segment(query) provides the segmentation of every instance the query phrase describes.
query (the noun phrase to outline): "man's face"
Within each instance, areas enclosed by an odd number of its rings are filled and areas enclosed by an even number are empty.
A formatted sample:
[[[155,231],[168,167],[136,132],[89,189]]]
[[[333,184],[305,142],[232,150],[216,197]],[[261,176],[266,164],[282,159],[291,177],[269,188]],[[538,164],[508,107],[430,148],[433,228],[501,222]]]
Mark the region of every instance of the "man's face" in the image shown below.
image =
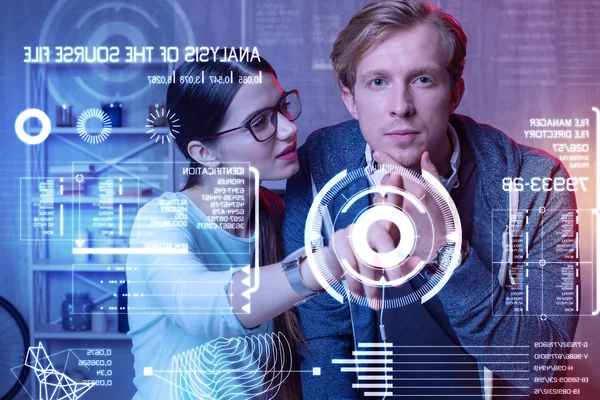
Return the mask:
[[[424,23],[420,23],[409,28],[394,32],[385,40],[373,46],[362,56],[356,67],[356,82],[353,95],[347,88],[343,92],[343,99],[350,113],[358,120],[364,137],[373,150],[381,150],[389,154],[405,167],[418,169],[423,151],[429,151],[432,160],[438,167],[443,166],[444,159],[450,155],[451,147],[446,133],[450,114],[458,107],[464,88],[463,80],[452,89],[450,75],[446,69],[447,57],[442,38],[434,27]]]

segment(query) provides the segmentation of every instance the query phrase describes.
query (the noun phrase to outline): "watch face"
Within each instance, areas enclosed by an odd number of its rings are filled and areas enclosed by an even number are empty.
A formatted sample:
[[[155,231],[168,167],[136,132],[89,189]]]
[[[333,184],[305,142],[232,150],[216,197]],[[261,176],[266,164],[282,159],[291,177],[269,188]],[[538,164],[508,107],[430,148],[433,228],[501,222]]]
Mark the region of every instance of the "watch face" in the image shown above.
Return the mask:
[[[441,265],[448,265],[451,259],[453,251],[454,251],[454,246],[452,245],[447,244],[442,247],[438,253],[437,262]]]

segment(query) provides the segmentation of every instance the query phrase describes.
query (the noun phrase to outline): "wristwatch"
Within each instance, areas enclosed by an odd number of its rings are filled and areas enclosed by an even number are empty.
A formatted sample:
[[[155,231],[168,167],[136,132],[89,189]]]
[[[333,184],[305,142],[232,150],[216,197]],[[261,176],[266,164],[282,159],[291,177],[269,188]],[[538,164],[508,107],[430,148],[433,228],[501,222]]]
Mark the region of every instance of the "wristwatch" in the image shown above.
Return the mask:
[[[282,262],[281,268],[294,291],[301,296],[306,298],[294,305],[299,305],[316,296],[324,292],[324,288],[316,292],[307,286],[302,277],[299,268],[300,262],[306,258],[306,252],[304,247],[301,247],[286,257]]]
[[[455,246],[451,244],[445,244],[440,247],[438,251],[435,259],[425,266],[426,270],[430,276],[437,272],[441,265],[446,265],[451,259]],[[467,240],[463,240],[461,246],[461,251],[458,266],[463,265],[470,253],[471,248],[470,244]]]

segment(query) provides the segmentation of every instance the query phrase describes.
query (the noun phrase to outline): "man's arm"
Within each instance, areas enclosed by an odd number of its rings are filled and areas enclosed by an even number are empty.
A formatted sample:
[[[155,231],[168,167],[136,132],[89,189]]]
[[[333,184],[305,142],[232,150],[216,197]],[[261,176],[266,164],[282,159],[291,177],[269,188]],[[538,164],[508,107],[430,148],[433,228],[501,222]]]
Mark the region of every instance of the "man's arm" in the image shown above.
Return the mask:
[[[528,269],[528,311],[520,311],[508,300],[510,292],[499,284],[496,269],[484,262],[478,255],[478,250],[474,247],[463,265],[459,267],[438,295],[460,342],[484,366],[529,394],[547,385],[537,378],[548,378],[554,375],[553,368],[566,363],[564,357],[571,349],[559,347],[534,348],[534,342],[572,342],[578,319],[578,313],[566,314],[556,307],[555,298],[562,295],[562,267],[577,263],[575,244],[567,251],[558,252],[557,249],[562,240],[561,232],[568,223],[575,233],[577,228],[575,218],[571,221],[560,219],[564,212],[577,209],[573,191],[552,191],[535,193],[533,197],[521,192],[523,202],[519,207],[535,210],[545,206],[546,212],[536,219],[533,212],[529,216],[529,223],[524,229],[529,232],[528,263],[523,269],[523,278]],[[555,167],[549,175],[553,180],[559,177],[568,178],[567,171],[560,165]],[[514,357],[510,353],[531,353],[530,357]],[[545,371],[536,370],[533,364],[543,364]],[[489,225],[489,221],[474,220],[474,224]],[[544,359],[534,359],[533,354],[543,353]],[[530,370],[530,373],[515,374],[515,370]],[[573,276],[575,286],[579,284],[579,276]],[[493,246],[501,246],[501,241],[494,239]],[[526,381],[514,379],[519,376],[530,378]],[[539,264],[540,259],[545,259],[545,267]],[[527,262],[518,258],[514,263]],[[505,347],[501,346],[524,346],[520,347]]]
[[[349,305],[347,301],[341,304],[325,293],[296,308],[306,343],[299,352],[301,356],[302,384],[303,396],[307,399],[354,399],[358,396],[352,386],[354,374],[340,372],[340,366],[332,364],[332,359],[352,359],[353,341],[353,332]],[[299,154],[300,160],[300,171],[289,179],[286,188],[286,208],[283,226],[286,255],[304,246],[304,232],[307,215],[312,203],[312,187],[307,156],[301,147]],[[317,367],[321,369],[321,376],[313,375],[311,371]]]

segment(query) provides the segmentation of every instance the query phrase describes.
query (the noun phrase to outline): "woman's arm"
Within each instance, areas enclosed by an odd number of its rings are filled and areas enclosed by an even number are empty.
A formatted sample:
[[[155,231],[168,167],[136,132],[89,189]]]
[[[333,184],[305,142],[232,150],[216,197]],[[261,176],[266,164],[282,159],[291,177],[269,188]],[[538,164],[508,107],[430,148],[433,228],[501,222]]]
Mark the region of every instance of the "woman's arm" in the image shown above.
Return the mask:
[[[257,291],[250,295],[251,312],[247,313],[241,309],[250,301],[242,295],[249,288],[241,282],[249,276],[240,270],[233,275],[228,290],[229,295],[234,312],[242,325],[247,328],[255,327],[279,315],[290,308],[303,299],[291,286],[281,268],[281,263],[278,263],[260,267],[260,285]],[[311,270],[307,260],[303,259],[300,263],[299,268],[302,278],[308,287],[314,291],[322,289]]]
[[[252,294],[250,299],[251,309],[250,313],[243,312],[242,307],[248,304],[248,300],[242,294],[249,289],[241,282],[249,276],[240,270],[233,275],[228,289],[228,293],[234,311],[243,327],[248,328],[257,326],[279,315],[290,308],[303,299],[291,286],[281,267],[281,263],[260,267],[260,285],[257,291]],[[374,273],[372,269],[357,261],[350,244],[350,236],[352,225],[334,232],[331,243],[336,243],[335,251],[331,246],[325,246],[320,249],[323,258],[327,267],[336,281],[344,279],[344,271],[340,264],[339,260],[344,259],[363,276]],[[316,278],[308,261],[305,257],[299,264],[300,274],[304,283],[313,291],[321,290],[322,286]],[[365,293],[369,298],[379,297],[377,288],[365,286]],[[348,278],[361,289],[357,292],[362,293],[362,283]],[[381,235],[377,232],[373,234],[377,242],[382,239]]]

